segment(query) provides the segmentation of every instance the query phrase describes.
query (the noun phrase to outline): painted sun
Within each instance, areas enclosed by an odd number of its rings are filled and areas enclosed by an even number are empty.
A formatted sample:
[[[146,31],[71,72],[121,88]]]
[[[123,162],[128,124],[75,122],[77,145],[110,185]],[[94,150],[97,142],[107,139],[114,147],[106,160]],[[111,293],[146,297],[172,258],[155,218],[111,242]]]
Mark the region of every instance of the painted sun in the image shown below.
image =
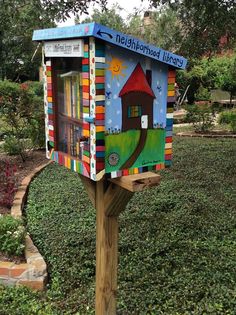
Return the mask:
[[[123,65],[123,61],[115,57],[112,57],[111,61],[108,61],[109,66],[108,70],[111,71],[112,76],[112,80],[115,77],[119,78],[119,76],[125,77],[125,75],[122,71],[128,67]]]

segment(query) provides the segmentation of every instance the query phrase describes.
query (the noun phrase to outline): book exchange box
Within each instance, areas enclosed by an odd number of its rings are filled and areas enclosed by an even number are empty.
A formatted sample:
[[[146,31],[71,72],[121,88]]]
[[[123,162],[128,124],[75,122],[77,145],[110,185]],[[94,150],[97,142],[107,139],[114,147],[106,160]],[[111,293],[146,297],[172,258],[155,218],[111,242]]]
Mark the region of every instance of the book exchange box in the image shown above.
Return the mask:
[[[33,36],[33,40],[43,42],[43,66],[44,80],[47,157],[97,182],[105,175],[113,178],[126,175],[161,169],[171,164],[172,146],[173,106],[175,100],[175,70],[185,68],[187,62],[185,58],[146,43],[140,40],[95,23],[90,23],[67,27],[36,30]]]

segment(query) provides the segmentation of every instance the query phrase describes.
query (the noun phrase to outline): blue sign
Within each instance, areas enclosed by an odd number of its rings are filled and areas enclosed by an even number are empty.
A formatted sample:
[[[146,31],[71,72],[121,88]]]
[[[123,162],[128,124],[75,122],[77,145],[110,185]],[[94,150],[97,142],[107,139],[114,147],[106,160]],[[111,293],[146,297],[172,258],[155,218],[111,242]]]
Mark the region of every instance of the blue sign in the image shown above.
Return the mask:
[[[93,36],[100,39],[113,44],[135,52],[153,59],[164,63],[180,69],[185,69],[187,62],[185,58],[164,50],[153,45],[144,42],[138,39],[113,30],[99,24],[95,23],[89,23],[87,24],[81,24],[73,26],[67,27],[56,28],[46,29],[34,31],[33,40],[37,41],[52,40],[71,38],[75,38]]]
[[[104,40],[105,41],[112,43],[116,45],[138,53],[148,57],[181,69],[185,69],[187,63],[186,59],[182,57],[167,51],[163,50],[162,49],[146,43],[138,39],[110,29],[104,26],[95,23],[94,27],[93,36]]]

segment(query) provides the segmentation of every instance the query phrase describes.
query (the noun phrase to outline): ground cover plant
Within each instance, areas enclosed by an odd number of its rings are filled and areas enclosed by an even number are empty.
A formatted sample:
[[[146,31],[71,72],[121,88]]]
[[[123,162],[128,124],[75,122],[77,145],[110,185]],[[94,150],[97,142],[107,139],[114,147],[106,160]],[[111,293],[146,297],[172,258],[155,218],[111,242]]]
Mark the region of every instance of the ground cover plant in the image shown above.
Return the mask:
[[[160,186],[135,195],[120,218],[118,310],[117,314],[235,314],[236,304],[236,276],[235,272],[236,256],[235,230],[236,222],[236,167],[235,163],[236,145],[234,139],[176,138],[174,145],[174,165],[170,170],[162,172],[162,182]],[[42,314],[51,314],[52,310],[57,314],[94,314],[95,246],[95,211],[89,201],[77,175],[57,165],[49,165],[31,185],[28,203],[26,210],[29,231],[48,263],[50,275],[50,289],[45,295],[38,297],[38,304],[49,303],[51,310]],[[12,300],[16,303],[16,296],[12,293]],[[5,309],[11,306],[6,304]]]

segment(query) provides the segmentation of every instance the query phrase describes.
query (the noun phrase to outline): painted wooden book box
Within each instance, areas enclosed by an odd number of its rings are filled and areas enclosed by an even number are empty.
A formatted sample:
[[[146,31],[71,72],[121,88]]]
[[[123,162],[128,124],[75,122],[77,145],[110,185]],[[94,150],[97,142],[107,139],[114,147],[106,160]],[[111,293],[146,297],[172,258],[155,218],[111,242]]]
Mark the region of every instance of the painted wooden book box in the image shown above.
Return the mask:
[[[34,32],[33,40],[43,42],[43,56],[45,91],[46,136],[47,148],[47,157],[95,181],[100,179],[105,175],[113,178],[126,175],[161,169],[171,164],[172,146],[173,106],[175,100],[175,70],[185,68],[187,62],[184,58],[98,24],[90,23],[67,27],[38,30]]]

